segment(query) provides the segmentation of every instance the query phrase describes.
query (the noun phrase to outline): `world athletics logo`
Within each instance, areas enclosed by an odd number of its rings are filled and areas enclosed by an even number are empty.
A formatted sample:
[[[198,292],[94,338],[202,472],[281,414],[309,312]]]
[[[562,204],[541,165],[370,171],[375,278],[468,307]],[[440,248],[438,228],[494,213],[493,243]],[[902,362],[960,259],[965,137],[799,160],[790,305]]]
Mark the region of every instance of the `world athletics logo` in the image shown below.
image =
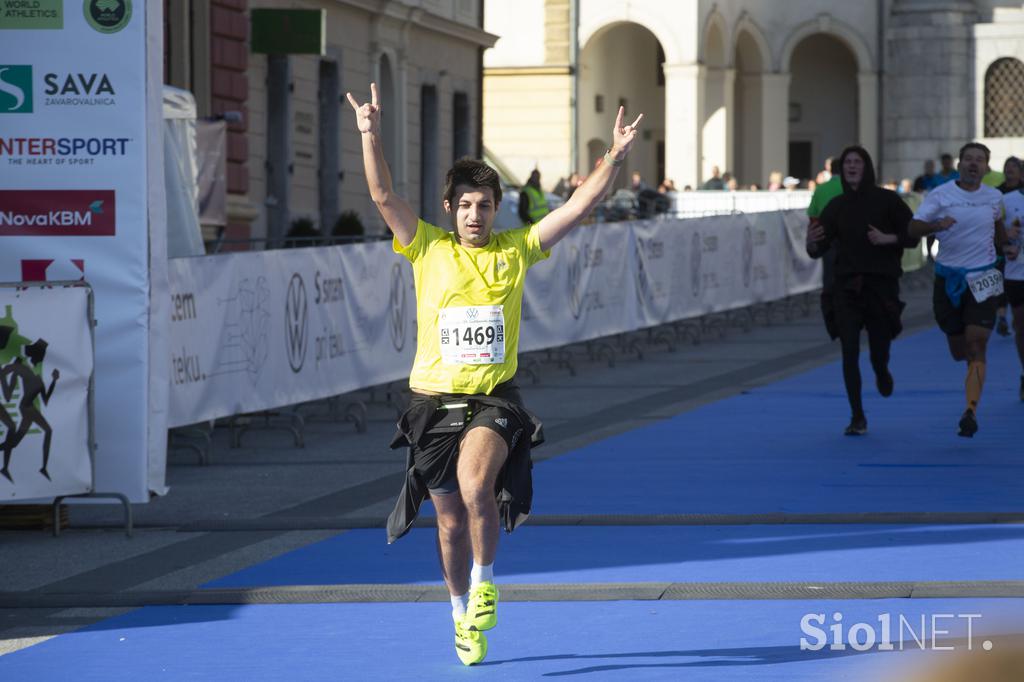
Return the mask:
[[[391,276],[391,282],[389,300],[389,328],[391,340],[395,350],[399,352],[403,350],[406,340],[407,316],[407,291],[401,266],[398,262],[392,265]]]
[[[93,29],[101,33],[110,34],[118,32],[127,26],[131,19],[132,13],[131,0],[83,0],[83,10],[86,20]]]

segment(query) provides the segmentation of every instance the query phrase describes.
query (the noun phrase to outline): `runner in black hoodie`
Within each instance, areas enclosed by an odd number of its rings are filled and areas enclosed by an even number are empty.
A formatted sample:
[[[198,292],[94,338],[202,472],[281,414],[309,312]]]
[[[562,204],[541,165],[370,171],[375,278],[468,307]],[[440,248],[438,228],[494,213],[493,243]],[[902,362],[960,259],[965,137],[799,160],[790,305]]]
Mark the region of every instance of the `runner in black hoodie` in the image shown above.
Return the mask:
[[[837,245],[833,299],[838,333],[842,346],[844,381],[852,415],[845,435],[861,435],[867,432],[867,422],[862,403],[859,358],[861,329],[867,330],[871,361],[879,393],[886,397],[893,393],[893,379],[888,368],[890,344],[902,329],[901,314],[904,305],[899,298],[899,279],[902,274],[901,262],[903,249],[914,246],[916,240],[909,238],[907,229],[913,213],[896,193],[877,186],[871,156],[860,145],[845,148],[840,158],[841,178],[844,191],[827,205],[820,218],[820,223],[808,230],[807,251],[811,257],[821,257],[833,242]]]

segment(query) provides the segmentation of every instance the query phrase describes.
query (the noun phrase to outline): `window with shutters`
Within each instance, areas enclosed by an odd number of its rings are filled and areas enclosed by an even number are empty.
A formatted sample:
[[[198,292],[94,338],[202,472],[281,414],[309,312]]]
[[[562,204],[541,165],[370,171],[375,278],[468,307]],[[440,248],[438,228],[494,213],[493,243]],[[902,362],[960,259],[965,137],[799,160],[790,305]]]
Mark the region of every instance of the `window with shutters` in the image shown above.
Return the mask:
[[[984,101],[984,121],[985,137],[1024,137],[1024,62],[1014,58],[1000,58],[988,68],[985,78]]]

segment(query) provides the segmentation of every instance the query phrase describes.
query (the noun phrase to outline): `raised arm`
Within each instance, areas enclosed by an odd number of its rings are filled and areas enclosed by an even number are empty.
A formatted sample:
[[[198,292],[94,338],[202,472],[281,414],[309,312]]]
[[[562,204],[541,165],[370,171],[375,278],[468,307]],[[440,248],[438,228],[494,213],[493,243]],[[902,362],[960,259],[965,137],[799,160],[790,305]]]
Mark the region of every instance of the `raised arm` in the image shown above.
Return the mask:
[[[416,215],[404,199],[394,194],[390,171],[384,157],[381,136],[381,111],[376,84],[371,82],[371,101],[360,105],[349,91],[346,96],[356,115],[357,128],[361,134],[365,175],[371,197],[388,226],[402,246],[408,246],[415,236],[418,220]]]
[[[545,216],[537,224],[542,249],[547,250],[554,246],[584,219],[597,205],[609,189],[617,174],[619,167],[634,143],[643,114],[640,114],[632,124],[623,126],[624,109],[620,106],[613,131],[613,144],[604,161],[589,175],[584,183],[574,192],[566,203]],[[614,163],[606,162],[609,156],[613,159]]]

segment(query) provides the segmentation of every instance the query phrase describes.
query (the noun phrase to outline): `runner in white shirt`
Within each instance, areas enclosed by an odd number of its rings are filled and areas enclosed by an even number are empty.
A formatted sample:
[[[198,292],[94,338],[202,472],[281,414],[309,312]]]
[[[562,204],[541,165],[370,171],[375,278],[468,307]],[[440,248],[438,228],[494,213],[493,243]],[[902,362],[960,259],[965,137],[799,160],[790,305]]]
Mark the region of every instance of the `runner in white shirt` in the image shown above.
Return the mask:
[[[1011,308],[1016,347],[1023,369],[1024,367],[1024,257],[1015,259],[1007,259],[1005,269],[1005,289],[1007,301]],[[1010,226],[1007,233],[1016,233],[1011,242],[1019,250],[1021,243],[1020,229],[1024,219],[1024,192],[1017,190],[1003,195],[1003,201],[1005,208],[1005,223]],[[1024,371],[1022,371],[1019,393],[1020,400],[1024,401]]]
[[[988,171],[990,152],[983,144],[972,142],[960,148],[958,168],[960,179],[942,184],[932,190],[919,207],[909,228],[912,237],[921,237],[934,234],[939,241],[933,302],[934,314],[939,327],[947,336],[950,351],[954,360],[968,362],[965,389],[967,406],[959,422],[959,436],[972,437],[978,429],[976,412],[985,379],[987,342],[995,323],[997,305],[996,296],[1003,292],[1003,277],[996,268],[996,244],[1002,245],[1007,259],[1016,259],[1019,247],[1010,244],[1003,223],[1003,195],[996,189],[982,184],[981,179]]]

